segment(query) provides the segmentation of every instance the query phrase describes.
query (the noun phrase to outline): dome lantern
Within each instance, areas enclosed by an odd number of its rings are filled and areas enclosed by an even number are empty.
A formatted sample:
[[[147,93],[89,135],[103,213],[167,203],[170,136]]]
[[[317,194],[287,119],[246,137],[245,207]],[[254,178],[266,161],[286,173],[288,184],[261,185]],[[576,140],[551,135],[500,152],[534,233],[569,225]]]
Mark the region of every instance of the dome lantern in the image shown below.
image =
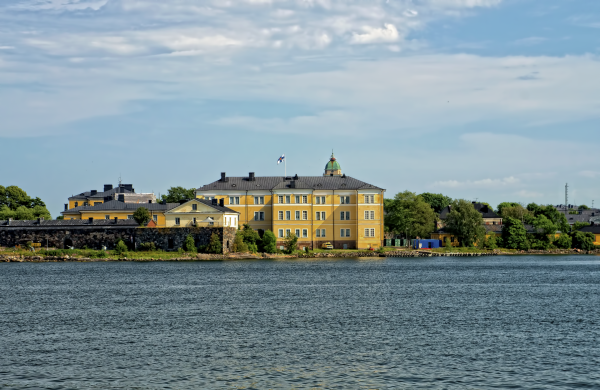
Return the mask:
[[[342,176],[341,166],[340,165],[332,152],[331,158],[330,159],[326,165],[325,170],[324,176]]]

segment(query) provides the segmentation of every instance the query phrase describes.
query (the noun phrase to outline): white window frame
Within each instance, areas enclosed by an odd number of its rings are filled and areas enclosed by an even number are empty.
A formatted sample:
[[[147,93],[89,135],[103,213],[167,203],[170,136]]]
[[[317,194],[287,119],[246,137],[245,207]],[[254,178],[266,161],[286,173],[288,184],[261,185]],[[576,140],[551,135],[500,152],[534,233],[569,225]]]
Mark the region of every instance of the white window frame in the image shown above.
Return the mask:
[[[302,236],[303,238],[307,238],[308,236],[308,229],[302,229]]]
[[[351,237],[351,229],[346,229],[346,235],[347,239],[349,237]]]
[[[316,237],[318,238],[322,237],[320,235],[320,229],[316,229]]]
[[[340,213],[340,220],[343,220],[341,221],[345,220],[345,213],[346,212],[342,211]]]
[[[320,198],[319,196],[315,196],[315,204],[320,204],[321,202],[320,203]]]
[[[315,219],[315,220],[320,221],[320,212],[316,212]]]
[[[133,220],[133,215],[127,215],[127,219],[129,220]]]
[[[340,237],[343,237],[341,238],[345,237],[345,229],[340,229]]]
[[[302,202],[303,204],[307,204],[308,202],[308,197],[305,195],[303,195],[302,198]]]
[[[156,214],[152,216],[152,219],[155,221],[153,222],[157,222],[158,218],[158,214],[157,216]]]
[[[374,210],[370,210],[370,220],[374,220],[375,218],[375,212]]]
[[[295,203],[300,203],[300,196],[296,195],[295,198]]]
[[[308,211],[302,211],[302,218],[303,220],[307,220],[308,215]]]
[[[326,204],[326,197],[324,196],[321,197],[321,202],[322,204]]]
[[[369,229],[371,230],[371,237],[375,237],[375,229],[373,228]]]
[[[105,220],[110,220],[110,215],[105,215]]]
[[[283,229],[280,229],[278,230],[279,238],[284,238],[284,231]]]
[[[291,197],[290,195],[286,195],[285,198],[286,204],[290,204],[291,202]]]
[[[297,238],[301,237],[300,234],[300,229],[295,229],[295,233],[296,237],[299,237]]]
[[[364,236],[366,237],[370,237],[369,234],[370,230],[369,228],[365,228],[364,231]]]
[[[301,215],[300,211],[295,211],[295,218],[296,220],[300,220],[301,216]]]
[[[175,225],[180,225],[181,221],[179,217],[176,217],[175,220]]]
[[[278,214],[279,220],[283,220],[284,218],[284,213],[283,211],[279,211]]]
[[[326,212],[322,211],[324,212],[321,212],[321,220],[325,221],[326,219]]]
[[[264,197],[260,196],[262,197],[255,196],[254,199],[254,204],[256,205],[260,204],[264,204]]]
[[[287,210],[286,212],[285,210],[285,214],[286,220],[291,220],[291,211]]]
[[[283,204],[284,202],[284,197],[283,195],[279,195],[278,198],[278,202],[279,204]]]
[[[286,229],[285,234],[285,238],[289,237],[291,234],[291,229]]]
[[[197,211],[198,208],[197,207],[198,205],[194,203],[193,205],[192,203],[192,209],[193,211]]]
[[[325,238],[326,236],[326,229],[321,229],[321,238]]]

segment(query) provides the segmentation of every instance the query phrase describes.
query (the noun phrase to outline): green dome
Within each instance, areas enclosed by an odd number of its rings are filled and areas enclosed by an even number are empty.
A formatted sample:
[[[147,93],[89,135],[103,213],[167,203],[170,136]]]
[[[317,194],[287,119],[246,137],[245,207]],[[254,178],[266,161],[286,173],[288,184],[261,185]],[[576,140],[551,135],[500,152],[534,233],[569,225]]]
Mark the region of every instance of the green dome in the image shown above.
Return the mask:
[[[334,171],[341,170],[341,167],[332,153],[332,155],[329,162],[326,165],[325,170],[332,170]]]

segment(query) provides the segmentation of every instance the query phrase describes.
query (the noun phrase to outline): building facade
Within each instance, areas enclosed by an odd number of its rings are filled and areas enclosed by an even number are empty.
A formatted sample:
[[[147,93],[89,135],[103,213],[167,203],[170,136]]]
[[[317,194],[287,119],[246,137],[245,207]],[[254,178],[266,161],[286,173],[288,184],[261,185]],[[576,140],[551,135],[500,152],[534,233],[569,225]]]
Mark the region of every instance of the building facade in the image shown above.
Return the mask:
[[[324,176],[257,177],[252,171],[247,177],[228,177],[223,172],[220,179],[197,189],[196,196],[200,198],[223,201],[224,206],[239,213],[239,226],[247,223],[260,233],[270,229],[278,239],[278,246],[282,246],[285,239],[292,232],[299,238],[298,247],[318,248],[325,243],[331,243],[336,249],[363,249],[381,246],[384,233],[383,208],[384,189],[345,175],[338,161],[332,155],[325,168]]]

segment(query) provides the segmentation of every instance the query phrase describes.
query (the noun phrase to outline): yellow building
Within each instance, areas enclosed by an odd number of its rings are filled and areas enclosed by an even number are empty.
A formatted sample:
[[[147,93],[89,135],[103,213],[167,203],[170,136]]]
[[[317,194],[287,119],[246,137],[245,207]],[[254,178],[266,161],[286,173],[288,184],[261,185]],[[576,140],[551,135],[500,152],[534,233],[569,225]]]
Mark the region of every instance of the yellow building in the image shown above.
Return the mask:
[[[278,246],[282,246],[284,238],[292,232],[299,237],[298,247],[316,248],[327,242],[340,249],[362,249],[381,246],[384,232],[383,205],[384,189],[375,186],[342,174],[341,166],[332,154],[325,168],[324,176],[257,177],[253,172],[244,177],[227,177],[225,173],[221,173],[221,179],[197,189],[195,194],[199,198],[223,200],[224,206],[238,212],[240,225],[247,223],[260,233],[267,230],[273,231],[278,239]]]
[[[117,200],[110,200],[94,206],[80,206],[61,212],[65,220],[74,219],[104,219],[108,220],[121,219],[133,219],[133,215],[138,208],[143,207],[149,210],[152,219],[158,227],[162,227],[166,226],[165,212],[179,206],[179,203],[169,203],[165,204],[159,203],[127,203]]]
[[[65,211],[83,206],[97,206],[109,201],[116,200],[121,200],[126,203],[156,203],[156,198],[154,194],[148,193],[136,193],[132,184],[120,184],[113,188],[113,184],[105,184],[102,193],[95,190],[85,192],[69,197],[68,202],[65,206]]]
[[[223,202],[219,203],[217,199],[212,200],[198,199],[193,199],[177,206],[169,210],[164,213],[167,227],[188,227],[192,226],[199,227],[233,227],[238,228],[239,212],[235,211],[223,206]]]
[[[587,226],[580,229],[578,230],[584,233],[590,233],[594,234],[595,238],[594,241],[594,245],[600,245],[600,225],[598,225],[594,223],[593,222],[591,226]]]

